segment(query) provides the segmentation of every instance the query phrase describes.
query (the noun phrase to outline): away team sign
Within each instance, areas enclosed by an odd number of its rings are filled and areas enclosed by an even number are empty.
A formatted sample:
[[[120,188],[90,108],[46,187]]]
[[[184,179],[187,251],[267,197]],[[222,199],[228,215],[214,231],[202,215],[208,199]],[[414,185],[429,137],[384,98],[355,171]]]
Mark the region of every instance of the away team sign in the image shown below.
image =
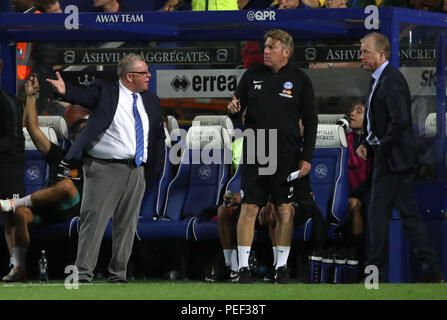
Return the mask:
[[[229,98],[236,89],[239,82],[243,74],[247,70],[243,69],[202,69],[198,70],[157,70],[156,76],[157,82],[157,95],[161,98]]]
[[[137,54],[143,57],[147,63],[154,65],[179,64],[189,65],[190,64],[235,64],[236,51],[235,47],[217,47],[215,48],[102,48],[80,49],[57,49],[57,64],[64,65],[116,65],[122,57],[131,53]]]

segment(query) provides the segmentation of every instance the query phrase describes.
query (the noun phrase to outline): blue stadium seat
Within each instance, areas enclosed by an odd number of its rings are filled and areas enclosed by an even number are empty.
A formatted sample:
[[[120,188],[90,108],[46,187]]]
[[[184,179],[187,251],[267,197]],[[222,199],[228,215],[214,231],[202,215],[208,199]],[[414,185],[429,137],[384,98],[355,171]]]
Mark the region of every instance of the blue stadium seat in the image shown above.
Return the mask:
[[[222,115],[199,115],[195,116],[192,122],[192,126],[220,126],[226,129],[231,138],[234,133],[234,128],[232,120],[228,116]],[[192,226],[192,235],[196,241],[208,239],[217,239],[218,235],[217,226],[217,221],[199,221],[199,219],[194,219]],[[227,184],[225,191],[230,190],[234,193],[240,192],[240,170],[237,171]],[[222,200],[218,203],[221,204]]]
[[[437,132],[436,129],[437,131],[436,125],[437,127],[437,117],[436,113],[430,113],[429,115],[428,113],[425,123],[425,136],[429,137],[433,137],[436,136]],[[447,122],[446,124],[446,129],[447,127]]]
[[[197,241],[203,240],[218,239],[218,232],[217,221],[200,221],[197,219],[195,219],[192,225],[192,232],[193,238]],[[234,194],[239,193],[241,189],[241,167],[240,165],[227,184],[225,191],[230,191]],[[223,197],[220,203],[221,205],[223,202]]]
[[[61,239],[65,239],[69,240],[78,235],[79,231],[79,227],[78,223],[79,221],[79,217],[74,217],[64,222],[42,228],[36,229],[30,229],[32,239],[47,240]]]
[[[26,128],[23,128],[23,133],[25,137],[25,163],[24,176],[26,188],[26,194],[30,194],[38,190],[46,187],[49,177],[49,167],[45,159],[42,155],[37,149],[32,140]],[[49,127],[40,127],[42,131],[51,142],[56,144],[58,143],[56,134],[54,129]]]
[[[166,128],[165,131],[166,136],[165,153],[165,158],[163,172],[155,184],[151,189],[147,187],[142,203],[140,213],[140,219],[137,226],[137,234],[140,239],[149,238],[187,238],[186,229],[182,231],[183,223],[176,227],[176,223],[169,220],[163,217],[166,195],[169,184],[173,178],[173,165],[170,160],[169,156],[171,149],[171,141]]]
[[[180,128],[177,119],[173,116],[168,114],[167,119],[167,132],[168,132],[167,136],[171,136],[169,137],[170,143],[169,141],[170,146],[172,146],[179,142],[181,139]]]
[[[177,120],[174,116],[170,115],[168,115],[167,118],[167,129],[170,134],[173,130],[179,129],[179,125]]]
[[[343,127],[336,125],[318,125],[317,139],[312,164],[312,169],[310,173],[311,185],[314,195],[316,204],[323,215],[323,219],[330,224],[328,238],[334,238],[338,237],[334,232],[338,226],[344,222],[346,216],[348,201],[348,153],[346,137]],[[305,241],[310,240],[311,232],[312,219],[309,219],[302,225],[296,228],[294,232],[294,238],[300,239]]]
[[[228,132],[231,137],[234,135],[234,126],[232,121],[230,117],[225,115],[197,115],[199,116],[195,116],[192,122],[192,126],[221,126],[225,128]]]
[[[26,193],[30,194],[38,190],[46,187],[49,179],[49,167],[45,159],[35,146],[26,128],[23,128],[23,132],[25,137],[25,168],[24,173],[26,189]],[[55,239],[70,238],[73,233],[76,232],[76,222],[78,218],[76,217],[65,222],[39,229],[31,230],[31,232],[33,239]],[[52,126],[48,125],[40,127],[42,131],[51,142],[57,144],[59,143],[56,132]]]
[[[56,134],[58,146],[65,150],[69,147],[69,139],[68,128],[65,119],[61,116],[38,116],[38,121],[39,127],[49,127],[53,128]]]
[[[327,124],[331,125],[335,125],[341,119],[345,119],[347,115],[343,114],[318,114],[318,124],[321,125]]]
[[[161,219],[166,219],[171,223],[175,222],[180,225],[183,231],[188,227],[187,238],[189,239],[191,235],[191,222],[199,216],[203,210],[212,207],[216,207],[221,202],[223,191],[228,179],[228,174],[231,163],[231,149],[230,138],[226,129],[219,126],[193,126],[188,131],[186,139],[186,148],[183,152],[180,165],[177,174],[170,184],[168,189],[165,208]]]

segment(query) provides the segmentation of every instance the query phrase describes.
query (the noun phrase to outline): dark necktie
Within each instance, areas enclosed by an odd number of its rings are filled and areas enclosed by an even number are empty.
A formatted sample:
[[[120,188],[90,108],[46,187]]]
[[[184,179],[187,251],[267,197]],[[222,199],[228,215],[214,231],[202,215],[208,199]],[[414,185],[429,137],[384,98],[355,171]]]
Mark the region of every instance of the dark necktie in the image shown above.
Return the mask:
[[[367,127],[367,139],[366,137],[367,142],[371,145],[376,145],[380,143],[379,141],[374,135],[371,128],[371,118],[370,103],[372,99],[373,90],[375,81],[375,77],[372,77],[370,83],[369,93],[368,94],[366,104]]]
[[[136,145],[135,160],[136,166],[140,166],[141,165],[143,161],[144,151],[144,136],[142,123],[140,115],[137,108],[137,101],[138,97],[136,93],[132,93],[133,99],[133,111],[135,119],[136,139]]]
[[[367,98],[367,104],[366,106],[368,110],[369,108],[370,102],[372,98],[373,89],[375,81],[375,78],[373,77],[371,77],[370,83],[369,90]]]

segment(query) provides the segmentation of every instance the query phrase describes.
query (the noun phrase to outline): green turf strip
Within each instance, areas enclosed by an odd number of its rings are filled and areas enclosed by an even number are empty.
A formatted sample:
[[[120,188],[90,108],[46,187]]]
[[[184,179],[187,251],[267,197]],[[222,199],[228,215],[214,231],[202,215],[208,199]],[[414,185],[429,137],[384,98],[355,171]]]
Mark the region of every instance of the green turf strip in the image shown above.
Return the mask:
[[[66,289],[63,281],[53,281],[43,284],[36,282],[5,284],[0,284],[0,299],[15,300],[88,300],[92,299],[105,300],[111,299],[116,300],[237,300],[353,300],[438,300],[447,300],[447,284],[380,284],[377,290],[372,289],[367,290],[363,284],[343,285],[316,285],[295,283],[286,285],[258,283],[248,285],[224,283],[211,283],[188,281],[171,281],[140,280],[131,281],[127,284],[111,284],[99,281],[92,284],[81,284],[78,289]]]

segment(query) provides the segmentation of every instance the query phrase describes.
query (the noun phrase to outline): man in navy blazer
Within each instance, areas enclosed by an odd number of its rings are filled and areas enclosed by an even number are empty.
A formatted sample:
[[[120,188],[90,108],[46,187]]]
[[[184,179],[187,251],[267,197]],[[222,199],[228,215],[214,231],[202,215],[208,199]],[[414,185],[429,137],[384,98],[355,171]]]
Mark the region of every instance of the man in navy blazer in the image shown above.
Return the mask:
[[[70,103],[78,104],[90,109],[90,115],[85,127],[68,151],[65,159],[69,160],[83,155],[84,185],[84,194],[81,205],[79,238],[77,256],[75,264],[78,268],[80,283],[91,282],[98,257],[101,241],[108,222],[112,219],[112,256],[108,266],[109,282],[116,283],[126,282],[127,265],[132,249],[142,199],[147,185],[151,187],[161,171],[163,166],[165,137],[162,121],[162,112],[158,97],[147,90],[151,75],[145,62],[140,56],[131,54],[122,58],[118,65],[119,83],[112,83],[105,81],[95,81],[88,89],[66,85],[59,73],[56,73],[57,80],[46,79],[52,84],[55,91]]]
[[[374,154],[371,198],[369,208],[369,227],[370,239],[368,254],[368,264],[377,266],[381,272],[386,260],[389,229],[389,225],[394,207],[399,214],[404,231],[416,256],[421,260],[426,282],[443,282],[443,277],[436,253],[422,219],[418,212],[413,189],[413,170],[417,163],[417,156],[410,108],[411,104],[409,87],[403,75],[389,63],[390,47],[389,40],[383,35],[379,33],[370,33],[361,40],[361,60],[363,67],[372,73],[371,85],[365,104],[366,113],[363,124],[362,141],[356,152],[361,158],[365,159],[372,153]]]

